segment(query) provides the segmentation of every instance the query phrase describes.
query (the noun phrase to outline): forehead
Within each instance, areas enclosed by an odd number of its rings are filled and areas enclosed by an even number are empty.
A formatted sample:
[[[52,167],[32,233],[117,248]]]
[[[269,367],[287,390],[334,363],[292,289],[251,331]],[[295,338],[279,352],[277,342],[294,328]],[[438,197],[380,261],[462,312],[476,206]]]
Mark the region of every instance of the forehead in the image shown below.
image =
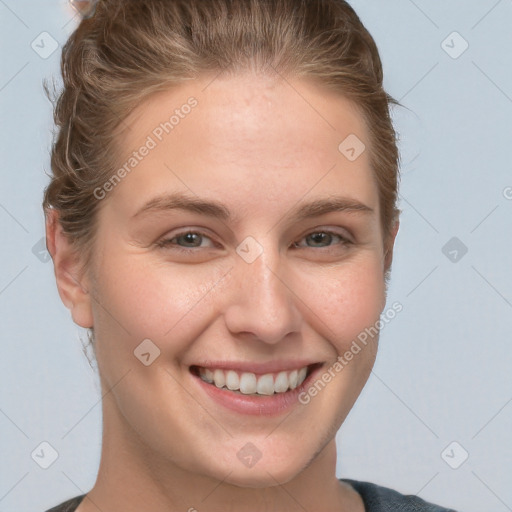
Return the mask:
[[[377,193],[367,151],[357,154],[369,143],[367,130],[363,116],[352,102],[340,95],[322,88],[311,81],[247,73],[228,77],[205,76],[155,94],[136,108],[124,123],[129,127],[118,142],[125,163],[135,151],[149,143],[151,147],[115,192],[114,196],[136,195],[138,204],[158,187],[184,187],[193,193],[206,192],[220,198],[236,189],[239,193],[241,209],[249,194],[253,200],[267,201],[271,200],[282,201],[284,192],[293,201],[311,191],[334,192],[355,194],[361,200],[375,204]],[[345,141],[356,150],[356,160],[353,153],[346,153]]]

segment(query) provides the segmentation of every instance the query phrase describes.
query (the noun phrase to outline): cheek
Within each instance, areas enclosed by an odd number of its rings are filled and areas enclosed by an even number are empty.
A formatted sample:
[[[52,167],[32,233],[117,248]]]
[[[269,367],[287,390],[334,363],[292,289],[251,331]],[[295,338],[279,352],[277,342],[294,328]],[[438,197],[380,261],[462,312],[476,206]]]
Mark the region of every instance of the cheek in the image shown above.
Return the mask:
[[[233,263],[225,262],[218,265],[175,265],[164,263],[147,264],[144,256],[136,257],[118,255],[102,262],[102,271],[97,292],[98,301],[95,305],[95,330],[97,339],[105,342],[101,352],[108,351],[113,358],[105,353],[105,360],[126,365],[127,361],[133,363],[133,351],[145,339],[150,338],[161,350],[163,355],[178,358],[186,352],[191,342],[216,321],[229,306],[226,302],[232,288],[244,285],[234,281],[230,271]],[[305,321],[316,333],[330,342],[337,352],[344,351],[359,334],[378,320],[384,304],[384,282],[381,262],[371,250],[336,265],[322,266],[311,264],[290,265],[285,277],[296,296],[295,303]],[[115,255],[112,250],[106,254]]]
[[[95,327],[98,339],[100,331],[103,335],[102,339],[108,339],[122,348],[134,349],[143,339],[149,338],[164,349],[164,340],[172,340],[173,351],[179,352],[181,348],[180,344],[181,334],[184,329],[190,333],[194,324],[197,331],[202,328],[201,320],[205,315],[205,305],[211,302],[210,295],[215,295],[212,291],[221,283],[229,268],[216,268],[212,266],[180,266],[167,263],[145,264],[144,256],[136,257],[115,258],[104,262],[102,275],[96,291],[98,299],[95,304]]]
[[[377,259],[369,255],[353,262],[325,269],[321,272],[317,272],[313,274],[304,273],[300,281],[300,296],[306,298],[306,303],[316,315],[316,321],[312,319],[313,325],[317,325],[317,330],[336,347],[337,351],[345,350],[360,333],[377,322],[383,309],[385,301],[385,288],[381,262]]]
[[[192,344],[215,319],[214,308],[216,284],[226,272],[191,266],[184,270],[178,270],[176,266],[159,264],[154,266],[143,265],[136,261],[124,262],[118,259],[110,272],[105,272],[98,291],[98,303],[95,308],[94,325],[97,343],[96,353],[100,374],[108,387],[116,386],[116,405],[134,425],[139,425],[141,410],[146,418],[144,425],[155,415],[155,424],[158,418],[158,408],[148,410],[146,390],[151,389],[167,403],[172,403],[172,392],[176,390],[176,382],[171,376],[180,375],[178,366],[173,363],[181,360]],[[149,350],[151,358],[158,354],[146,367],[140,357]],[[115,385],[123,378],[123,386]],[[152,342],[148,346],[147,338]],[[184,402],[180,407],[187,407]]]

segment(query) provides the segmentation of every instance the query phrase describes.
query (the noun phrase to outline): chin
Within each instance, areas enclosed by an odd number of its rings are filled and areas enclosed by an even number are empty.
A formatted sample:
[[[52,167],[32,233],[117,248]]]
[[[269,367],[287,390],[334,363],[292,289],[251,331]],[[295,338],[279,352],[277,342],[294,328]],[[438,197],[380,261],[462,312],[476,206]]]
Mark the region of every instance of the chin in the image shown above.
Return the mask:
[[[258,489],[271,487],[284,484],[293,479],[297,474],[299,470],[298,468],[276,468],[272,466],[268,467],[262,467],[256,472],[252,472],[255,468],[244,470],[234,471],[223,481],[226,483],[237,487]]]
[[[262,454],[260,459],[255,462],[255,459],[245,464],[237,458],[235,463],[228,461],[222,469],[215,471],[215,478],[228,484],[239,487],[252,488],[265,488],[287,483],[298,475],[307,465],[307,460],[302,452],[300,459],[294,458],[292,459],[284,453],[280,454],[275,452],[271,457],[266,457]],[[297,448],[297,452],[300,452],[300,448]]]

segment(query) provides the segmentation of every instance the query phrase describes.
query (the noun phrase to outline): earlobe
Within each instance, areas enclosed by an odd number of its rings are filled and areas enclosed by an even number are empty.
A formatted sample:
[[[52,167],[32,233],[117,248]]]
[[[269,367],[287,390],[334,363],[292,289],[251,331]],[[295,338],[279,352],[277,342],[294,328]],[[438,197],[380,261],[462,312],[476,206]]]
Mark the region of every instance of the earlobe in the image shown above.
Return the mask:
[[[70,311],[74,322],[82,327],[87,328],[93,327],[91,296],[86,276],[82,274],[80,255],[65,234],[59,221],[58,213],[55,209],[51,208],[46,211],[46,244],[53,261],[57,287],[61,300]]]

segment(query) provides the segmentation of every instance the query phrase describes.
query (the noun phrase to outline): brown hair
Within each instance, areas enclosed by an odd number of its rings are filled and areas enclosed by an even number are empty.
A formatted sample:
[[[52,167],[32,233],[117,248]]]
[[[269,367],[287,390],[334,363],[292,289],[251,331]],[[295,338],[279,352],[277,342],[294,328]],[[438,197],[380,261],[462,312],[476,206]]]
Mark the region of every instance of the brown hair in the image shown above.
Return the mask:
[[[90,261],[95,229],[96,213],[100,203],[92,191],[102,186],[116,170],[118,155],[115,149],[116,135],[130,112],[154,92],[172,87],[205,72],[235,72],[255,67],[289,76],[310,78],[352,100],[363,111],[370,135],[370,159],[379,191],[382,227],[386,239],[398,215],[397,200],[399,156],[389,108],[394,101],[383,89],[382,65],[375,42],[351,7],[344,0],[99,0],[94,15],[82,20],[63,48],[61,63],[63,89],[55,104],[54,119],[57,129],[51,157],[52,177],[44,193],[43,208],[56,208],[64,232],[76,245],[84,257],[84,266]]]

